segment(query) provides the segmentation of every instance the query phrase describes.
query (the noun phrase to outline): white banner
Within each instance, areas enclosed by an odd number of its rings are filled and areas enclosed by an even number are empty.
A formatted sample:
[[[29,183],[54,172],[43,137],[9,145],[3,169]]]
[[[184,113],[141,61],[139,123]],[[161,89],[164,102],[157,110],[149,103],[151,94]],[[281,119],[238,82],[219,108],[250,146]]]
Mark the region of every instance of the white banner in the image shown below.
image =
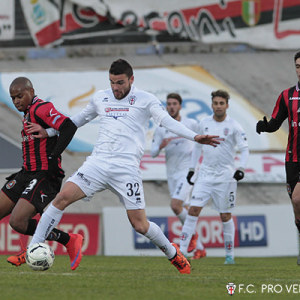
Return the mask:
[[[245,171],[245,176],[241,183],[286,183],[285,162],[285,153],[250,153],[250,154],[246,170]],[[163,152],[160,155],[153,159],[149,153],[145,153],[141,161],[140,167],[142,174],[143,180],[167,180],[166,170],[165,163],[165,156]],[[238,154],[235,159],[236,161],[236,167],[240,167],[238,162],[240,157]],[[201,164],[198,166],[201,167]]]
[[[235,257],[260,257],[283,256],[295,256],[295,265],[298,252],[298,235],[294,220],[293,210],[291,205],[260,205],[256,206],[244,206],[236,207],[232,215],[236,230],[235,235]],[[104,251],[104,255],[113,256],[138,256],[142,255],[157,256],[164,256],[164,254],[150,242],[147,238],[134,232],[129,222],[124,207],[103,207]],[[225,253],[223,242],[222,223],[217,212],[211,209],[207,206],[203,210],[197,224],[197,230],[205,247],[207,252],[207,256],[224,257]],[[170,241],[179,244],[182,224],[173,213],[169,207],[148,207],[146,210],[148,218],[159,226]]]
[[[15,1],[13,0],[1,0],[0,3],[0,40],[10,40],[14,39],[15,35]]]
[[[60,43],[65,39],[72,39],[96,36],[111,33],[122,33],[121,24],[124,32],[129,25],[131,30],[135,28],[138,32],[142,27],[145,31],[149,29],[176,37],[181,37],[204,43],[245,43],[257,47],[267,49],[295,49],[300,43],[300,3],[296,0],[191,0],[184,1],[176,0],[161,1],[157,0],[131,0],[129,6],[126,1],[116,0],[105,0],[101,1],[93,0],[68,0],[59,2],[44,0],[29,1],[21,0],[24,14],[32,36],[36,44],[40,46],[47,46]]]
[[[136,86],[155,94],[161,101],[165,103],[166,95],[171,92],[178,92],[183,97],[182,115],[198,120],[212,113],[211,106],[211,91],[221,88],[227,90],[231,96],[229,103],[229,115],[240,123],[245,130],[248,138],[250,151],[285,151],[287,135],[283,130],[271,134],[263,133],[259,136],[255,130],[256,123],[264,114],[259,111],[248,101],[229,87],[224,85],[200,67],[190,67],[157,68],[149,69],[138,69],[134,71]],[[88,102],[96,90],[109,88],[108,71],[90,71],[88,72],[81,72],[17,73],[2,73],[0,79],[0,100],[15,110],[8,93],[9,84],[18,76],[24,76],[30,78],[34,86],[36,94],[42,99],[53,102],[57,109],[70,117],[81,110]],[[271,153],[269,154],[251,154],[246,172],[245,182],[285,182],[284,159],[284,154]],[[163,152],[157,158],[152,159],[149,154],[154,130],[156,126],[152,120],[150,122],[146,140],[145,154],[141,162],[141,169],[144,180],[166,180],[165,163]],[[68,147],[69,151],[80,152],[91,152],[97,138],[98,126],[97,118],[79,129]]]

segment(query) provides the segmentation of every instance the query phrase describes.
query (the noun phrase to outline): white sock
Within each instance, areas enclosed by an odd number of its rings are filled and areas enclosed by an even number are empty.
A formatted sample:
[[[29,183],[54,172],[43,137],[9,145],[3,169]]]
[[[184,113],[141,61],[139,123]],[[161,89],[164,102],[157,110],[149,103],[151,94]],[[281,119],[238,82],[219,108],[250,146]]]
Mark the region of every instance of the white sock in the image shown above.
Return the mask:
[[[148,239],[163,251],[168,258],[168,259],[172,259],[176,254],[176,250],[175,248],[169,241],[164,234],[161,229],[158,225],[154,223],[149,221],[149,228],[146,234],[145,235]]]
[[[225,254],[227,255],[232,255],[230,256],[234,257],[234,241],[235,231],[235,227],[232,217],[229,221],[225,222],[223,222],[223,228],[224,240]]]
[[[182,211],[177,216],[181,222],[183,225],[184,223],[184,222],[188,213],[187,209],[184,207],[183,207]]]
[[[42,242],[44,242],[54,227],[58,226],[57,225],[60,221],[64,211],[60,210],[55,207],[51,203],[44,213],[42,215],[32,239],[29,245],[30,246],[35,243]]]
[[[180,242],[180,250],[186,257],[187,253],[187,250],[192,236],[195,232],[196,227],[198,219],[198,215],[197,217],[195,216],[187,215],[186,219],[182,228],[182,232]]]

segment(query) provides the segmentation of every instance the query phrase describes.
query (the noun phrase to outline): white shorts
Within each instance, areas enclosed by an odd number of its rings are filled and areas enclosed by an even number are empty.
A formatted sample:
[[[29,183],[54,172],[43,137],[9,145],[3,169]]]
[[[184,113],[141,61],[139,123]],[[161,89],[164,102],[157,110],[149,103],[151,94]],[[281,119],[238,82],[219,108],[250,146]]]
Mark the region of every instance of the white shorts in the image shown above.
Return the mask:
[[[204,207],[211,198],[213,203],[213,208],[220,213],[230,213],[235,206],[236,198],[237,183],[236,181],[221,183],[214,183],[197,181],[193,189],[191,201],[191,206]]]
[[[180,200],[188,204],[190,197],[192,186],[188,183],[186,178],[187,174],[188,171],[184,172],[176,173],[176,174],[172,176],[168,176],[168,186],[171,198]]]
[[[139,168],[133,165],[127,165],[122,162],[122,164],[102,159],[97,158],[94,156],[90,156],[83,164],[67,181],[75,183],[85,194],[90,199],[96,192],[100,192],[106,189],[110,190],[119,197],[121,204],[122,202],[127,210],[144,209],[145,205],[144,194],[141,176]]]

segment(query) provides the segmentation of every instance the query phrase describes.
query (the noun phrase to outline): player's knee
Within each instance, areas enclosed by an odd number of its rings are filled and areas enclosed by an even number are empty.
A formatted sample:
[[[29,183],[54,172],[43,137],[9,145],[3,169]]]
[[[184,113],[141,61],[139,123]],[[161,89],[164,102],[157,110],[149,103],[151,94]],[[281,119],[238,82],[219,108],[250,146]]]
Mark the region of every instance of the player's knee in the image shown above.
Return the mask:
[[[64,209],[71,203],[72,203],[72,200],[71,193],[70,193],[67,191],[62,191],[58,193],[53,201],[53,205],[59,209],[63,210]]]
[[[189,215],[194,216],[199,216],[200,213],[202,208],[200,207],[194,206],[190,206],[188,213]]]
[[[220,216],[222,222],[228,222],[231,218],[231,214],[227,213],[221,213]]]

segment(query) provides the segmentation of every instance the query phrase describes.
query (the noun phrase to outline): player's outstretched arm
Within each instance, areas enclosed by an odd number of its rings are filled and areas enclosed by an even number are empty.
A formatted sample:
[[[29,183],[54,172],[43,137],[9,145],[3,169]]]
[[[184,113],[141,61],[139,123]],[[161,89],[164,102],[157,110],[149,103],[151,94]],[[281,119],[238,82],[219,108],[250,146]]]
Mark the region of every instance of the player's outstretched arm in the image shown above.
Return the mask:
[[[201,144],[207,144],[212,146],[215,147],[219,144],[220,144],[220,142],[224,140],[223,138],[219,138],[219,136],[213,135],[196,135],[194,138],[195,141]]]

